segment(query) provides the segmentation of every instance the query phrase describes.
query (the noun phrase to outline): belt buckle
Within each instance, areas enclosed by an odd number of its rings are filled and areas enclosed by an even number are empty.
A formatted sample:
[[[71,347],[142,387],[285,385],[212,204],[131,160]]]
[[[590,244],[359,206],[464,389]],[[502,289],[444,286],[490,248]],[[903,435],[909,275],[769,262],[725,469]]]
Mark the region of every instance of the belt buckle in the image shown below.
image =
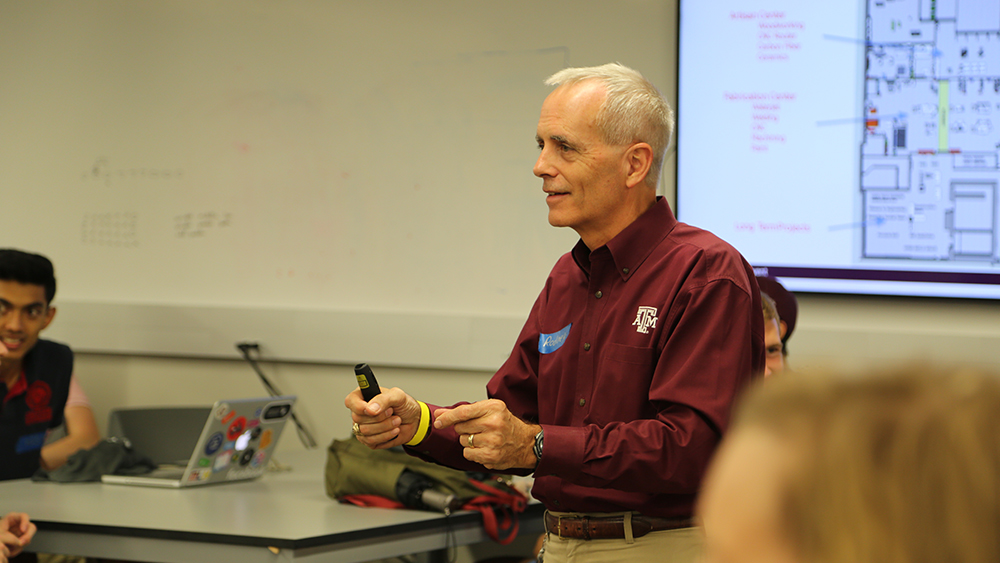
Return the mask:
[[[561,539],[563,538],[562,533],[562,522],[563,516],[559,515],[555,518],[557,518],[557,536]]]

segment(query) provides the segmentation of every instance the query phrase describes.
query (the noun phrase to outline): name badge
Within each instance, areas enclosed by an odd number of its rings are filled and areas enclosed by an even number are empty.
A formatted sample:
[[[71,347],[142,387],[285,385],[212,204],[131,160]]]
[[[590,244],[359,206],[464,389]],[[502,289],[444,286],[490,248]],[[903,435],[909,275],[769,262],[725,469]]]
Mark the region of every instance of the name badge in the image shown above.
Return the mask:
[[[538,351],[542,354],[549,354],[559,349],[567,340],[572,324],[572,323],[557,332],[549,334],[544,333],[540,335],[539,340]]]

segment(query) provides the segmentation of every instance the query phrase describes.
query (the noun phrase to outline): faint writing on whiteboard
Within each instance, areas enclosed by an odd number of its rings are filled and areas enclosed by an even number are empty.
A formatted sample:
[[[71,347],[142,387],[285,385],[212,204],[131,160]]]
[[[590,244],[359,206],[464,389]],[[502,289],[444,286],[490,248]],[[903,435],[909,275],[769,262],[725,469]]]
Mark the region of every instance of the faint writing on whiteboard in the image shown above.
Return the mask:
[[[89,170],[83,172],[81,178],[82,182],[100,182],[109,187],[114,181],[162,181],[183,179],[184,169],[168,167],[138,166],[112,166],[108,158],[104,157],[98,157]]]
[[[81,223],[81,241],[83,245],[93,246],[123,248],[133,248],[139,246],[137,223],[138,223],[138,213],[133,211],[117,212],[89,213],[84,214]]]
[[[194,212],[179,214],[174,217],[175,233],[178,238],[199,238],[207,236],[210,232],[228,228],[232,223],[232,213],[228,212]]]

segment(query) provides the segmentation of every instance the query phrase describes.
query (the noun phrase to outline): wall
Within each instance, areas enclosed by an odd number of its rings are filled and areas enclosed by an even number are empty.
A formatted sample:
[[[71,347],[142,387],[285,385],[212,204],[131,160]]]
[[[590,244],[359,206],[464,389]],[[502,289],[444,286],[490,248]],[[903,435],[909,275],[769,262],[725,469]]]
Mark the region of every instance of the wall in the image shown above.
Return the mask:
[[[548,74],[560,68],[617,61],[638,68],[674,100],[676,4],[657,0],[444,1],[184,0],[138,3],[122,0],[0,2],[0,130],[18,133],[0,136],[0,185],[6,209],[26,209],[0,223],[2,243],[48,254],[57,265],[59,315],[46,335],[70,343],[77,352],[77,370],[103,430],[109,409],[121,405],[207,404],[221,397],[259,395],[264,391],[232,345],[241,340],[260,341],[266,369],[283,391],[300,395],[299,413],[321,443],[346,435],[350,422],[341,401],[354,384],[352,363],[366,360],[378,369],[379,380],[441,403],[482,397],[486,378],[503,361],[551,264],[577,240],[573,232],[548,227],[538,179],[530,175],[536,152],[533,134]],[[673,194],[672,174],[666,173],[661,191]],[[281,447],[301,447],[290,433]]]
[[[902,362],[929,362],[948,365],[966,364],[1000,373],[1000,355],[996,352],[1000,344],[1000,303],[989,301],[917,298],[857,297],[826,295],[799,295],[799,320],[790,344],[790,365],[798,371],[833,369],[853,371]]]
[[[232,358],[236,341],[258,340],[271,357],[295,361],[349,363],[362,356],[372,363],[488,370],[506,355],[508,332],[519,325],[555,259],[575,241],[574,233],[549,229],[539,181],[530,174],[537,151],[533,137],[546,76],[566,66],[619,61],[641,69],[657,84],[671,84],[673,6],[656,0],[551,2],[292,0],[167,0],[160,2],[51,0],[31,3],[5,2],[0,20],[0,131],[0,160],[5,206],[34,212],[7,214],[0,229],[5,244],[43,251],[58,264],[63,319],[51,332],[82,351]]]

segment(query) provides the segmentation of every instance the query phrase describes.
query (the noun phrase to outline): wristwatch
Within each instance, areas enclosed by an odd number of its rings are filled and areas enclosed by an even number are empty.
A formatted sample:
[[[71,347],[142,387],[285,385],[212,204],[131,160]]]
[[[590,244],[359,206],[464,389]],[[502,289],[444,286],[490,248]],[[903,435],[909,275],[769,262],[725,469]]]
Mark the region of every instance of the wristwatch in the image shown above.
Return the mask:
[[[544,430],[540,430],[535,436],[534,441],[533,452],[537,459],[540,460],[542,456],[543,446],[543,436]]]

